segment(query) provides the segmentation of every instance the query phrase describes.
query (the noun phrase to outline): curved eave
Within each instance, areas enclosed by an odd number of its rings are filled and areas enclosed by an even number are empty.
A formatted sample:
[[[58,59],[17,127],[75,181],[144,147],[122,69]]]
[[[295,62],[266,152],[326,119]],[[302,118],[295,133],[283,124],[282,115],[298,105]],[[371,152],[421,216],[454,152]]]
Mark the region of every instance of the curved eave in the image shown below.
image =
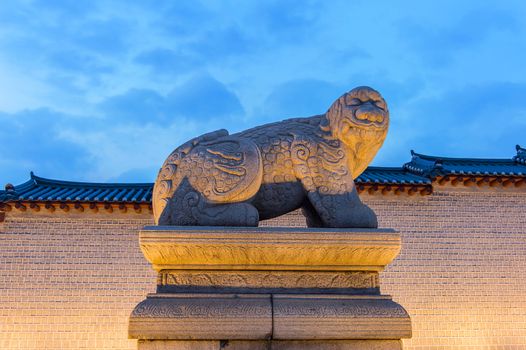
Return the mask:
[[[397,195],[402,194],[407,194],[411,196],[417,194],[424,196],[432,194],[433,190],[433,186],[430,184],[411,184],[407,183],[401,184],[394,184],[362,183],[357,183],[356,186],[358,193],[364,193],[366,192],[371,195],[381,194],[382,195],[393,194]]]
[[[0,203],[0,211],[10,212],[12,211],[25,212],[29,211],[33,212],[56,213],[105,213],[109,214],[114,213],[119,213],[123,214],[128,213],[133,213],[138,214],[145,213],[152,214],[152,207],[151,203],[141,203],[119,202],[106,203],[102,202],[96,202],[48,201],[36,201],[16,200],[7,202]]]
[[[492,187],[515,188],[520,188],[526,185],[526,176],[493,174],[445,174],[436,177],[435,182],[440,185],[444,185],[449,184],[454,186],[475,187]]]

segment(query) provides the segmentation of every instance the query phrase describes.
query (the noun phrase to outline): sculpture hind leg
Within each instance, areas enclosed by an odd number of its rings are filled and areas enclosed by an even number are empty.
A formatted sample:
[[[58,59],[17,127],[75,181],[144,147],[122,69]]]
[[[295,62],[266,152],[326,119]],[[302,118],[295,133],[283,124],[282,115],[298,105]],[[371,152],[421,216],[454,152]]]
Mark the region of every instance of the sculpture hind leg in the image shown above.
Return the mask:
[[[185,178],[168,202],[159,219],[159,225],[192,226],[248,226],[257,227],[259,222],[259,215],[257,209],[252,205],[248,203],[231,203],[219,204],[211,203],[199,192],[192,188],[192,187]]]
[[[324,227],[323,222],[316,210],[310,202],[309,200],[306,200],[302,207],[302,212],[306,219],[306,223],[308,227]]]

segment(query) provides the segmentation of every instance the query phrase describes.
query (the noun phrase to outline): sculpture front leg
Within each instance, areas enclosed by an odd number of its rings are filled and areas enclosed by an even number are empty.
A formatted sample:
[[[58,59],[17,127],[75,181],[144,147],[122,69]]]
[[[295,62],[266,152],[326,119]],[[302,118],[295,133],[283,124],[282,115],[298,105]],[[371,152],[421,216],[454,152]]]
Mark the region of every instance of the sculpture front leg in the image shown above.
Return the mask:
[[[377,217],[373,210],[366,205],[362,203],[354,187],[351,192],[340,194],[324,194],[319,191],[308,192],[308,196],[309,200],[322,222],[324,227],[345,228],[377,228],[378,224]]]

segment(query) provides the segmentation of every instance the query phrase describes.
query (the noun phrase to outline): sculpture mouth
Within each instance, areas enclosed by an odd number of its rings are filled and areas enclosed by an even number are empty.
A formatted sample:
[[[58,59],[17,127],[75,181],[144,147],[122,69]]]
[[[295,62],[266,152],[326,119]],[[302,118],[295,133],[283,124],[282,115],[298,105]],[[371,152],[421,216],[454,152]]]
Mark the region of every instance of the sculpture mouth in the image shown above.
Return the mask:
[[[356,139],[365,139],[380,138],[385,132],[385,127],[380,128],[372,122],[361,123],[357,123],[353,121],[347,120],[342,121],[341,133],[346,140],[350,141]],[[376,127],[371,127],[374,125]]]
[[[342,119],[342,129],[346,129],[348,128],[352,129],[373,130],[381,130],[386,129],[387,125],[387,118],[381,114],[370,114],[370,113],[366,116],[361,115],[361,118],[358,118],[353,112],[349,117]]]

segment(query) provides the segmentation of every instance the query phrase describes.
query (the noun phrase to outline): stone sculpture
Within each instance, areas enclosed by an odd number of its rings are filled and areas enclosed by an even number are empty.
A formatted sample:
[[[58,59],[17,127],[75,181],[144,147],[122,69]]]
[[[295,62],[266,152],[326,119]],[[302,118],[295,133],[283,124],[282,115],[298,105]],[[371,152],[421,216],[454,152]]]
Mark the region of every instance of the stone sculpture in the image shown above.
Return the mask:
[[[153,207],[156,223],[160,225],[199,226],[257,226],[259,221],[279,216],[300,208],[304,211],[309,227],[348,227],[377,228],[377,221],[375,213],[359,199],[353,180],[363,172],[383,143],[388,130],[389,114],[386,103],[378,92],[368,87],[357,87],[336,100],[325,114],[306,118],[297,118],[264,125],[231,135],[225,130],[220,130],[194,138],[173,151],[162,166],[154,187],[153,198]]]
[[[391,229],[378,229],[375,213],[360,201],[353,181],[367,166],[382,144],[388,130],[389,116],[387,106],[378,92],[368,87],[357,87],[336,100],[325,114],[306,118],[291,119],[261,126],[231,135],[224,129],[194,138],[173,151],[163,165],[154,187],[153,206],[157,226],[145,227],[139,234],[140,250],[158,273],[157,290],[136,306],[129,318],[129,338],[138,339],[139,350],[211,349],[254,350],[265,349],[296,350],[363,349],[402,350],[401,338],[411,338],[411,321],[407,312],[389,296],[380,294],[379,273],[400,253],[401,235]],[[303,208],[309,226],[322,228],[248,227],[202,227],[207,226],[258,226],[258,221],[287,213],[298,208]]]

